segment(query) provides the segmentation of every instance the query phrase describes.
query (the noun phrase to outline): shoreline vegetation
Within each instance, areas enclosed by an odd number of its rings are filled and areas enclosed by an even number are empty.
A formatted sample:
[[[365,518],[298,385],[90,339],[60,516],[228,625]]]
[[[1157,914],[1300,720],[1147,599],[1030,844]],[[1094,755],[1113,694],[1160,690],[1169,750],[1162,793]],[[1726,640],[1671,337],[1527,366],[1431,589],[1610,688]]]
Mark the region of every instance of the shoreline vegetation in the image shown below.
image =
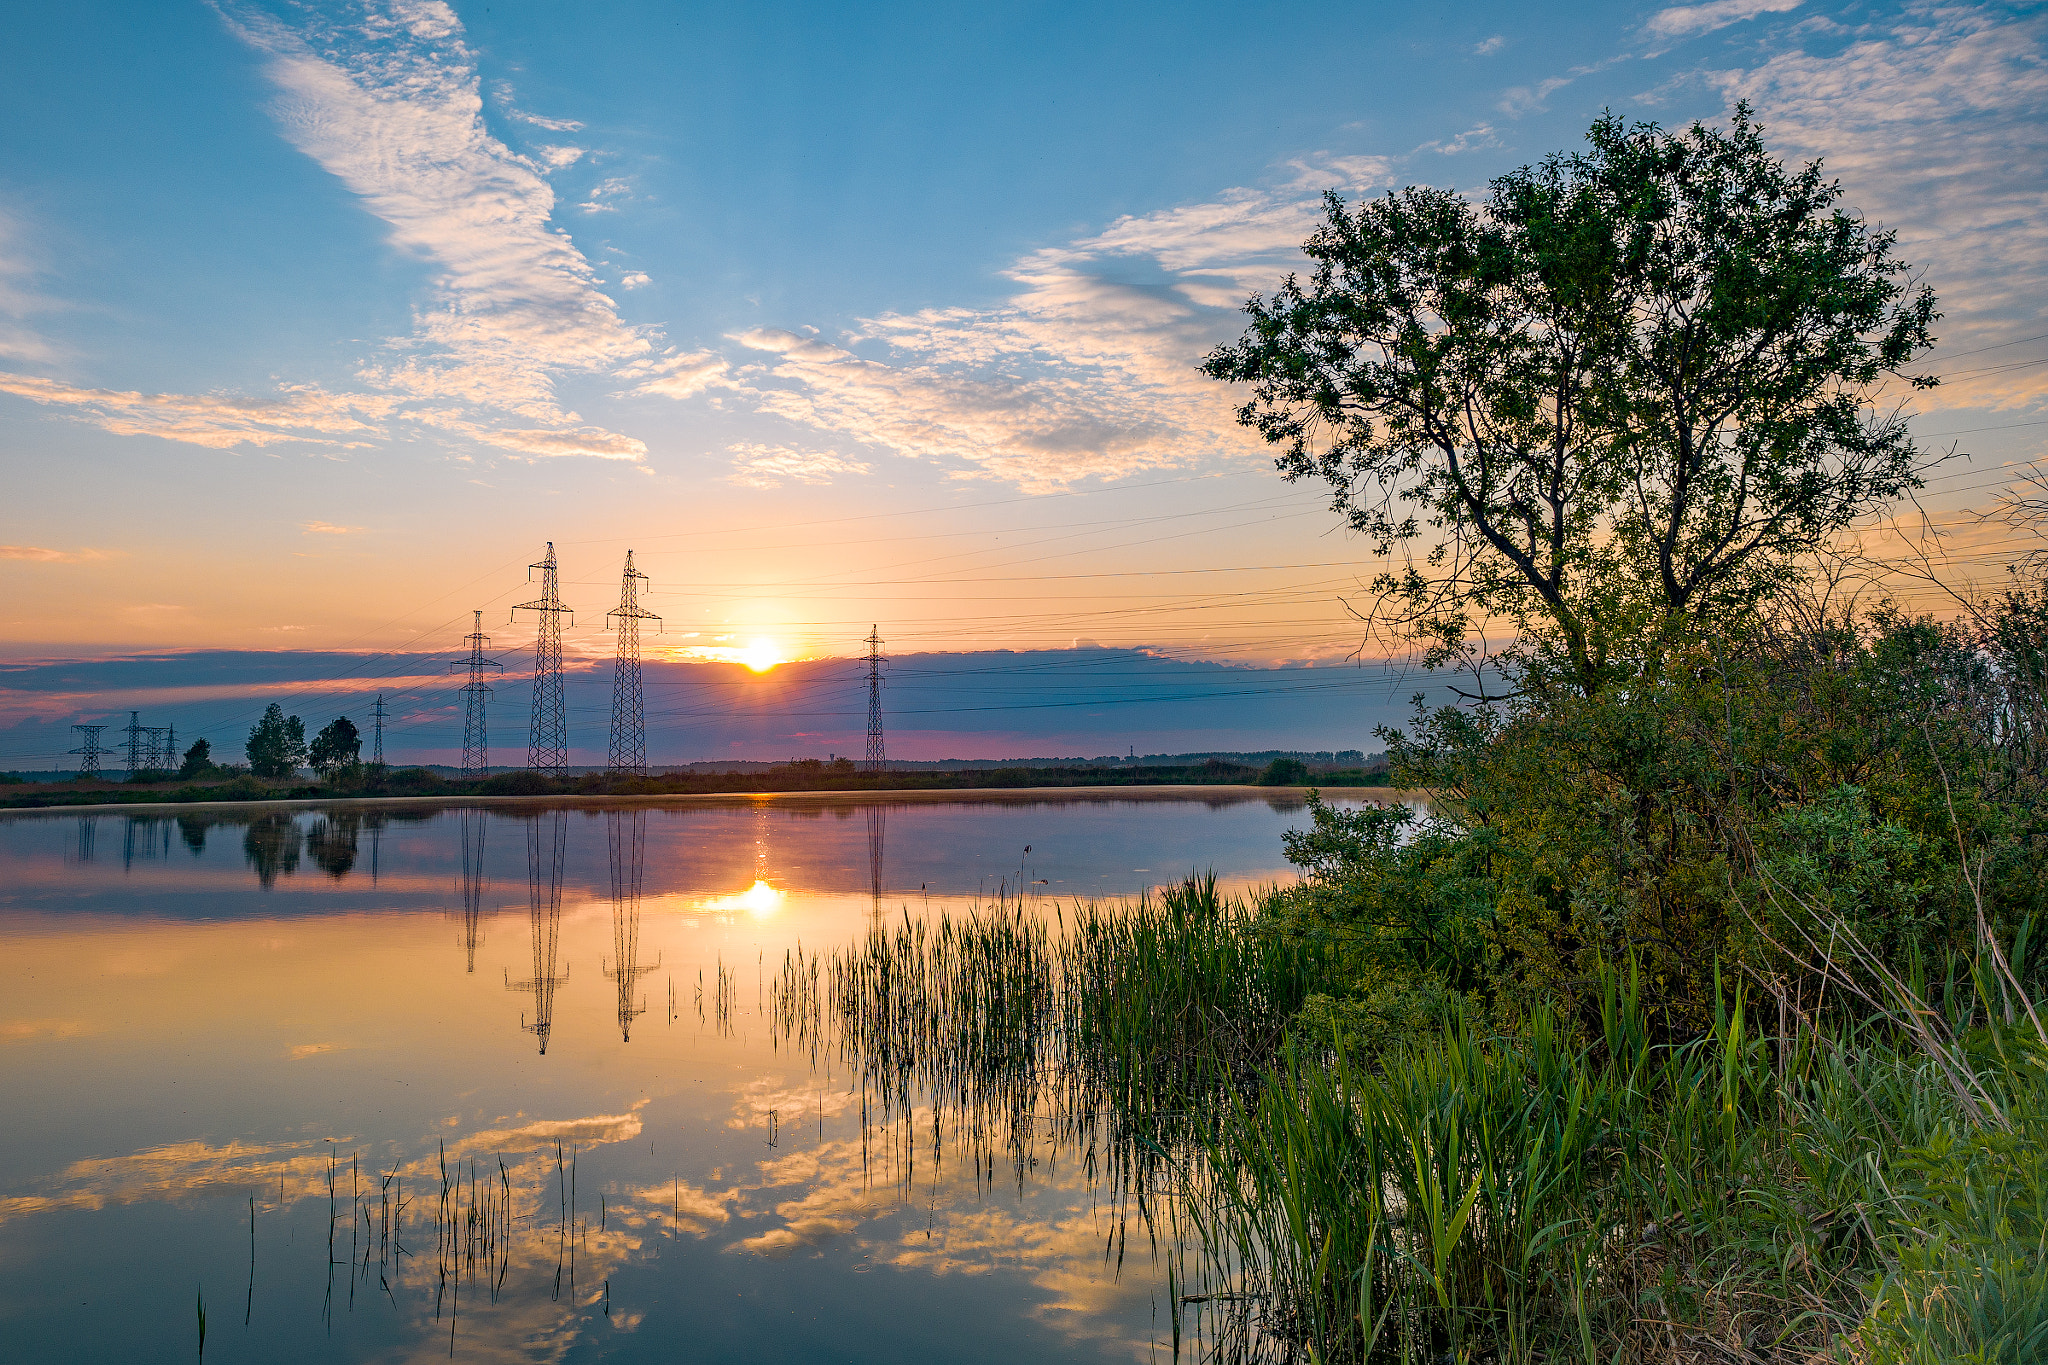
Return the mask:
[[[1902,610],[1853,536],[1920,490],[1939,456],[1918,447],[1908,396],[1929,387],[1937,303],[1887,233],[1843,210],[1839,182],[1771,156],[1746,105],[1724,129],[1596,121],[1583,148],[1499,177],[1484,195],[1415,186],[1351,205],[1335,194],[1305,252],[1315,267],[1246,304],[1251,325],[1204,368],[1249,395],[1238,416],[1276,447],[1287,477],[1317,479],[1391,569],[1370,585],[1367,629],[1469,679],[1461,701],[1381,732],[1396,787],[1431,791],[1429,805],[1308,803],[1311,825],[1284,838],[1299,884],[1226,900],[1203,878],[1136,902],[1032,914],[1013,904],[880,923],[840,955],[786,964],[781,1006],[800,1040],[834,1026],[848,1070],[893,1099],[907,1142],[918,1114],[1024,1176],[1045,1123],[1080,1146],[1168,1267],[1176,1358],[1325,1365],[1709,1365],[2024,1365],[2048,1359],[2048,728],[2048,498],[2011,496],[1998,516],[2036,545],[1994,590],[1937,578],[1942,547],[1922,545],[1925,580],[1954,604],[1947,620]]]
[[[1730,1361],[2024,1365],[2048,1350],[2048,1046],[2029,934],[1895,975],[1856,938],[1837,937],[1831,969],[1845,1008],[1787,1009],[1770,975],[1731,961],[1701,1030],[1672,1032],[1638,961],[1599,970],[1590,1020],[1540,1010],[1511,1027],[1479,1001],[1440,997],[1364,1026],[1323,992],[1347,993],[1345,952],[1300,931],[1302,889],[1219,897],[1213,878],[1196,878],[1139,901],[1044,908],[1005,898],[958,915],[879,917],[860,940],[832,954],[789,953],[772,987],[772,1024],[783,1043],[842,1064],[866,1100],[873,1139],[899,1145],[906,1164],[954,1157],[1023,1183],[1053,1140],[1098,1170],[1116,1258],[1150,1244],[1166,1263],[1175,1358],[1223,1362]]]
[[[429,798],[454,801],[477,798],[572,799],[669,796],[1043,790],[1176,787],[1388,788],[1387,771],[1341,770],[1310,773],[1302,764],[1278,760],[1261,768],[1214,759],[1183,767],[1004,767],[864,773],[849,761],[798,760],[749,772],[684,772],[631,777],[592,772],[555,780],[523,769],[472,781],[445,778],[426,768],[378,769],[367,764],[342,770],[326,780],[266,779],[243,773],[222,773],[199,781],[113,782],[18,783],[0,786],[0,810],[235,802],[312,802]]]

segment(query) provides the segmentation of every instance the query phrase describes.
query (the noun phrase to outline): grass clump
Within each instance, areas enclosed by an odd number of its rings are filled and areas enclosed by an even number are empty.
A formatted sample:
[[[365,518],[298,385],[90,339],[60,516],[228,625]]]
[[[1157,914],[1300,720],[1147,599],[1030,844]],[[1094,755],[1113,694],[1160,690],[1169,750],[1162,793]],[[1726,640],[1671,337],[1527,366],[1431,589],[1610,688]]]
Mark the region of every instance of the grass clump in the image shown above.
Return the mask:
[[[2004,1019],[1980,977],[1961,976],[1938,1009],[1916,995],[1894,999],[1961,1043],[1944,1057],[1889,1019],[1765,1035],[1743,988],[1723,995],[1711,1029],[1689,1042],[1656,1042],[1642,1006],[1640,977],[1612,971],[1601,984],[1601,1031],[1573,1045],[1558,1018],[1538,1015],[1518,1035],[1489,1035],[1459,1012],[1438,1033],[1372,1060],[1290,1044],[1257,1097],[1230,1107],[1206,1153],[1207,1179],[1192,1206],[1202,1246],[1186,1330],[1226,1358],[1289,1361],[2031,1361],[2048,1348],[2048,1043],[2025,1016]]]

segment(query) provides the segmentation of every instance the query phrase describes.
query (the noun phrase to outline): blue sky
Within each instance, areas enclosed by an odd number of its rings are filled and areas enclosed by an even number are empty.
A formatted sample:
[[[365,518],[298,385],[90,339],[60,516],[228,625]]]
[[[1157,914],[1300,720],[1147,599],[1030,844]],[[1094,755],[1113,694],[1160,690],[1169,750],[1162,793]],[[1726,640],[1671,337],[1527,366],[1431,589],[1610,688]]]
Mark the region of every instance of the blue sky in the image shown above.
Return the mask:
[[[1966,447],[1925,504],[1955,526],[2039,453],[2048,263],[2048,83],[2040,8],[1724,0],[1684,6],[707,6],[378,3],[69,5],[11,14],[0,85],[0,443],[10,494],[0,509],[3,648],[22,663],[142,653],[175,685],[179,650],[415,650],[453,647],[472,609],[524,600],[524,565],[555,539],[578,620],[570,650],[597,658],[624,548],[638,549],[676,658],[770,638],[793,657],[846,655],[875,619],[904,650],[1067,648],[1079,639],[1249,665],[1338,665],[1359,643],[1343,604],[1373,567],[1309,489],[1286,487],[1194,362],[1237,328],[1236,304],[1289,269],[1327,188],[1352,196],[1421,181],[1464,188],[1576,141],[1601,108],[1674,124],[1752,99],[1784,154],[1827,156],[1857,209],[1895,228],[1945,302],[1939,370],[1955,380],[1918,401],[1920,429]],[[64,722],[118,695],[0,694],[0,721]],[[1990,574],[2010,547],[1978,536],[1955,551]]]

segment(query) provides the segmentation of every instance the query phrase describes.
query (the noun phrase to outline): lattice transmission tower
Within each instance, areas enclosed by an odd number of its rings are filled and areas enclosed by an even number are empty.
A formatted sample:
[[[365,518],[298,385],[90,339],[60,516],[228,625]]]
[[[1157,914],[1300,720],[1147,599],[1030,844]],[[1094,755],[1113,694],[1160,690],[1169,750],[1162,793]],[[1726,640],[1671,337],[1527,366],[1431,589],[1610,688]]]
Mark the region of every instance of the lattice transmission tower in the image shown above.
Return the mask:
[[[867,637],[868,693],[868,725],[865,754],[862,766],[863,771],[874,773],[885,772],[887,764],[881,701],[881,666],[883,659],[878,626],[871,626],[871,635]]]
[[[473,634],[464,637],[471,650],[467,659],[450,663],[450,668],[467,669],[469,680],[460,690],[465,698],[464,744],[462,772],[464,780],[480,780],[488,774],[488,749],[486,715],[487,701],[493,690],[485,681],[488,669],[502,669],[502,664],[484,655],[490,639],[481,629],[481,609],[474,612]]]
[[[536,568],[541,571],[541,594],[536,600],[512,607],[514,619],[518,610],[532,610],[537,616],[528,768],[538,773],[565,775],[568,764],[565,696],[562,669],[562,616],[574,614],[560,601],[557,563],[553,542],[548,542],[544,559],[529,566],[529,583]]]
[[[379,766],[384,765],[384,726],[387,715],[385,696],[380,691],[371,711],[373,721],[372,764]]]
[[[641,620],[660,620],[659,616],[638,606],[640,587],[648,578],[634,568],[633,552],[629,549],[625,561],[619,605],[606,615],[607,624],[616,618],[618,634],[607,770],[615,774],[644,775],[647,769],[639,629]]]
[[[123,746],[126,751],[127,771],[132,774],[147,765],[147,761],[152,757],[151,747],[155,738],[151,728],[142,726],[139,722],[139,711],[131,711],[130,723],[119,731],[126,737]]]
[[[81,757],[78,772],[80,778],[99,776],[101,758],[110,751],[100,744],[100,734],[109,727],[105,724],[75,724],[71,727],[80,735],[82,745],[67,752]]]

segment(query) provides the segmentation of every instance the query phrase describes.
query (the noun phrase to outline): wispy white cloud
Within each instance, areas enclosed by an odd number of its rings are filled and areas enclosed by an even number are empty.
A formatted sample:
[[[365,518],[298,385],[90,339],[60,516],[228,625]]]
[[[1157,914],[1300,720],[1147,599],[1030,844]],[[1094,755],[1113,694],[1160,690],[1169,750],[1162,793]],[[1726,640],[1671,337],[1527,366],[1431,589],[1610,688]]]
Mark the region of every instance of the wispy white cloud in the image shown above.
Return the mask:
[[[301,532],[308,534],[335,535],[347,535],[361,532],[364,527],[341,525],[316,520],[300,524]]]
[[[151,436],[216,449],[298,442],[338,444],[334,436],[383,433],[378,423],[394,411],[399,401],[391,396],[330,393],[314,385],[286,385],[274,396],[154,394],[78,387],[45,378],[0,372],[0,390],[44,405],[60,407],[115,434]]]
[[[325,13],[294,9],[291,23],[249,10],[231,10],[229,23],[242,38],[268,57],[266,72],[281,94],[276,114],[287,139],[339,179],[388,227],[393,245],[435,266],[432,300],[417,313],[414,335],[391,341],[392,358],[366,366],[363,377],[379,387],[417,398],[455,399],[473,408],[502,409],[526,420],[493,443],[514,449],[541,445],[526,428],[581,425],[555,398],[556,374],[607,371],[647,352],[649,341],[619,319],[614,302],[597,287],[595,271],[567,234],[551,223],[557,200],[544,172],[571,148],[542,161],[519,155],[485,128],[479,71],[454,12],[436,0],[372,0]],[[592,454],[600,445],[622,450],[630,438],[594,441],[568,431],[551,443]],[[563,122],[521,115],[527,122],[552,129]]]
[[[592,187],[587,199],[575,206],[584,213],[599,213],[618,212],[619,205],[614,201],[626,197],[630,192],[630,182],[621,178],[609,178]]]
[[[1290,163],[1290,178],[1272,189],[1234,189],[1212,200],[1119,219],[1096,234],[1027,255],[1004,272],[1018,288],[1004,305],[990,309],[938,309],[870,318],[843,345],[783,329],[756,328],[733,338],[768,360],[734,372],[761,410],[797,423],[982,475],[1040,488],[1251,453],[1260,444],[1232,420],[1233,395],[1196,372],[1203,353],[1235,332],[1246,293],[1271,286],[1302,262],[1298,246],[1320,219],[1322,189],[1365,190],[1387,183],[1393,166],[1386,158],[1317,156]],[[886,359],[864,354],[858,347],[882,347]]]
[[[633,393],[683,399],[713,388],[732,388],[735,384],[729,377],[732,366],[726,358],[710,351],[699,351],[639,362],[622,368],[621,376],[641,379]]]
[[[1477,56],[1488,56],[1493,55],[1503,50],[1507,44],[1504,35],[1495,34],[1486,38],[1474,46],[1473,54]]]
[[[0,545],[0,560],[11,560],[44,563],[76,563],[102,560],[109,557],[105,552],[93,549],[63,550],[33,546]]]
[[[1798,50],[1778,54],[1753,69],[1717,73],[1728,98],[1754,102],[1774,148],[1825,160],[1856,210],[1899,232],[1901,256],[1917,265],[1941,298],[1940,355],[2019,340],[2042,331],[2048,293],[2048,83],[2048,20],[2038,13],[2014,15],[1985,8],[1928,7],[1883,28],[1871,28],[1845,49],[1819,54]],[[2048,397],[2048,367],[2006,369],[2041,355],[2037,346],[1929,368],[1960,377],[1918,398],[1920,407],[2036,404]]]
[[[631,290],[645,286],[651,283],[651,278],[647,273],[638,271],[624,273],[619,282],[622,289]]]
[[[1529,113],[1542,110],[1549,96],[1572,83],[1574,76],[1548,78],[1533,85],[1514,86],[1504,91],[1496,106],[1510,117],[1518,118]]]
[[[1481,123],[1451,138],[1425,143],[1417,148],[1417,152],[1432,152],[1443,155],[1457,155],[1472,151],[1496,148],[1503,144],[1490,124]]]
[[[647,445],[640,439],[592,426],[553,428],[514,428],[472,420],[459,409],[431,408],[405,411],[405,418],[434,428],[454,432],[478,442],[525,457],[581,456],[637,461],[646,455]]]
[[[728,453],[733,456],[731,482],[750,487],[772,489],[789,482],[817,485],[831,484],[841,474],[863,475],[872,472],[872,465],[842,457],[835,451],[814,451],[752,443],[740,443],[728,447]]]
[[[580,147],[561,145],[551,145],[538,148],[539,156],[550,168],[559,169],[572,165],[586,154],[586,149]]]
[[[31,286],[35,273],[26,238],[18,222],[0,207],[0,357],[17,362],[42,363],[55,359],[56,349],[29,324],[33,315],[54,310],[56,304]]]
[[[1803,0],[1709,0],[1705,3],[1666,8],[1653,14],[1645,25],[1646,30],[1657,37],[1676,38],[1696,36],[1766,14],[1788,12],[1798,8]]]

